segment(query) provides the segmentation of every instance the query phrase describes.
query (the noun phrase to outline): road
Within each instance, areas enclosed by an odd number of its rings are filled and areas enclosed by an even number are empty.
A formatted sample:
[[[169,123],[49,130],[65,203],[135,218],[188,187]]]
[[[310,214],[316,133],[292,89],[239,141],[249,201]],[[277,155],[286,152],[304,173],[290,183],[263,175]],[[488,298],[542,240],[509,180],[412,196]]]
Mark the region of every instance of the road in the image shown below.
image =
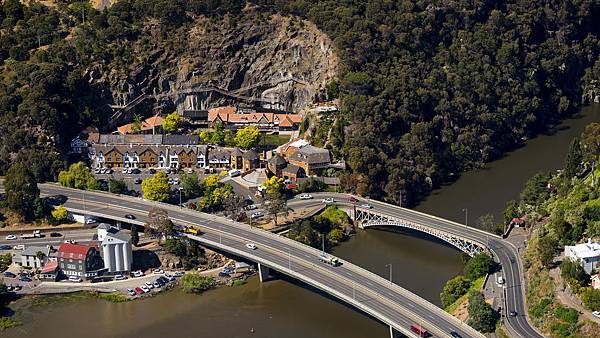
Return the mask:
[[[482,337],[482,335],[457,319],[423,299],[377,275],[367,271],[349,262],[345,262],[340,266],[335,267],[322,263],[318,259],[320,251],[289,239],[224,218],[180,208],[172,205],[161,205],[177,225],[192,224],[201,227],[203,232],[198,236],[191,237],[213,247],[220,247],[230,252],[260,263],[312,285],[362,310],[408,336],[416,336],[410,330],[411,324],[419,324],[428,330],[433,336],[446,337],[453,331],[460,333],[464,337]],[[68,199],[64,206],[71,210],[79,210],[88,214],[131,223],[142,224],[146,223],[148,210],[158,204],[141,199],[98,192],[84,192],[65,188],[51,184],[44,184],[39,186],[43,195],[65,195]],[[250,242],[258,246],[258,250],[250,250],[244,245]],[[319,203],[311,200],[303,202],[293,202],[301,205]],[[135,216],[136,220],[129,220],[124,217],[127,213]]]

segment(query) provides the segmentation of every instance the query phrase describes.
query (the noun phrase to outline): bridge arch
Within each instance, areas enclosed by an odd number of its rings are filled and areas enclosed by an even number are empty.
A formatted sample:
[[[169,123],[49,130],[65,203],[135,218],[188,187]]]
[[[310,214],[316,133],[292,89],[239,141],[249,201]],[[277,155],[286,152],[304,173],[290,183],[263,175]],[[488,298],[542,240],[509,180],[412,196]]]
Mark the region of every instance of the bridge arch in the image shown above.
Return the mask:
[[[473,256],[478,253],[487,251],[486,247],[483,244],[476,241],[431,227],[402,219],[380,214],[371,210],[356,208],[355,220],[359,226],[364,229],[375,226],[392,226],[410,229],[425,233],[442,240],[453,246],[472,257]]]

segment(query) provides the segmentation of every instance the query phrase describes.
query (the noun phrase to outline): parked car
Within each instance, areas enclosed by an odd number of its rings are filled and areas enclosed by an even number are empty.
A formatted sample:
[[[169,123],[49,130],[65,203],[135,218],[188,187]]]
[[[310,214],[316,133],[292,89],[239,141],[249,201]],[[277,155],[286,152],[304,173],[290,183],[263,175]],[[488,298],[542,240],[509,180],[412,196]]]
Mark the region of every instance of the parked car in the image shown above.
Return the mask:
[[[593,316],[600,318],[600,311],[594,311],[592,312]]]
[[[321,201],[326,204],[330,204],[335,202],[334,198],[330,197],[326,198]]]
[[[72,240],[65,240],[64,243],[74,244],[78,243],[76,241]]]
[[[161,284],[156,281],[153,283],[153,287],[158,289],[161,288]]]
[[[153,289],[154,287],[153,283],[149,281],[147,281],[144,283],[149,289]]]
[[[51,232],[50,235],[50,237],[62,237],[62,234],[58,232]]]
[[[149,168],[149,171],[148,169],[149,174],[155,174],[156,172],[157,171],[153,168]]]
[[[313,197],[312,195],[308,194],[301,194],[299,197],[299,199],[304,200],[312,199]]]
[[[25,249],[25,245],[23,244],[20,244],[16,245],[12,248],[15,250],[23,250]]]
[[[257,249],[257,246],[253,243],[247,243],[245,246],[249,249],[253,250]]]
[[[134,290],[137,295],[142,295],[146,292],[139,287],[136,287]]]
[[[173,276],[176,277],[182,277],[185,273],[181,271],[177,271],[175,272],[174,272]]]
[[[125,218],[132,220],[136,219],[137,218],[133,215],[131,214],[127,214],[126,213]]]
[[[109,174],[113,173],[113,170],[110,168],[106,168],[104,172],[105,174]]]
[[[68,279],[68,281],[73,282],[78,282],[76,283],[82,282],[82,279],[80,277],[74,276],[69,276]]]
[[[144,276],[144,273],[140,270],[136,270],[138,271],[135,271],[132,273],[134,277],[140,277]]]
[[[22,286],[21,285],[17,285],[14,287],[14,291],[18,291],[22,290]]]
[[[257,209],[257,206],[255,204],[251,204],[247,206],[246,209],[248,210],[252,210]]]
[[[152,270],[153,273],[158,274],[163,274],[164,272],[164,270],[160,268],[156,268]]]
[[[264,214],[262,212],[258,211],[256,212],[255,212],[251,214],[251,218],[254,219],[259,218],[264,216]]]
[[[188,168],[187,170],[187,174],[192,174],[193,173],[193,169],[192,168]]]
[[[131,296],[136,296],[137,293],[132,289],[130,288],[128,288],[127,291]]]
[[[7,240],[16,240],[17,238],[17,236],[15,235],[9,234],[11,235],[8,235],[4,238]]]
[[[373,206],[367,203],[363,203],[365,204],[361,204],[360,207],[367,209],[372,209],[373,207]]]
[[[14,273],[7,271],[4,272],[4,277],[10,278],[14,278],[17,276]]]
[[[114,278],[115,281],[118,281],[127,279],[127,277],[123,275],[115,275]]]
[[[88,219],[84,222],[87,224],[93,224],[97,223],[97,220],[93,219]]]
[[[142,179],[138,177],[139,178],[137,178],[132,182],[137,185],[137,184],[141,184],[142,183]]]
[[[6,245],[0,245],[0,250],[11,250],[13,247],[10,245],[4,244]]]
[[[149,287],[145,285],[141,285],[140,288],[146,293],[150,292],[150,288]]]

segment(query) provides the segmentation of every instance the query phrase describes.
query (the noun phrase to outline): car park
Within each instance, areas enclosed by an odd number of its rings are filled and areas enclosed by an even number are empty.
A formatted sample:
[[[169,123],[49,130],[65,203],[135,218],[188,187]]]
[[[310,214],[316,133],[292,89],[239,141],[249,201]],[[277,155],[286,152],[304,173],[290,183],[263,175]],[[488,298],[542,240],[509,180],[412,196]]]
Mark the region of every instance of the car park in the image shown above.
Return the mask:
[[[150,292],[150,288],[149,287],[145,285],[141,285],[140,288],[141,289],[146,293]]]
[[[9,234],[11,235],[8,235],[4,238],[7,240],[16,240],[17,238],[17,236],[15,235]]]
[[[125,218],[132,220],[136,219],[137,218],[133,215],[131,214],[127,214],[126,213]]]
[[[334,198],[330,197],[326,198],[321,201],[326,204],[330,204],[335,202]]]
[[[254,219],[259,218],[264,216],[264,214],[262,212],[258,211],[253,213],[252,212],[251,218]]]
[[[114,278],[115,281],[118,281],[127,279],[127,277],[123,275],[115,275]]]
[[[136,287],[134,290],[137,295],[143,295],[145,293],[144,290],[143,291],[140,287]]]
[[[361,204],[360,207],[363,208],[368,209],[372,209],[373,207],[373,206],[367,203],[363,204]]]
[[[153,289],[154,287],[153,283],[149,281],[147,281],[144,283],[149,289]]]
[[[132,273],[134,277],[140,277],[144,276],[144,273],[140,270],[136,270],[138,271],[135,271]]]
[[[253,250],[257,249],[257,246],[253,243],[247,243],[245,246],[249,249]]]
[[[5,271],[3,275],[4,275],[4,277],[10,278],[14,278],[17,276],[13,273],[8,271]]]

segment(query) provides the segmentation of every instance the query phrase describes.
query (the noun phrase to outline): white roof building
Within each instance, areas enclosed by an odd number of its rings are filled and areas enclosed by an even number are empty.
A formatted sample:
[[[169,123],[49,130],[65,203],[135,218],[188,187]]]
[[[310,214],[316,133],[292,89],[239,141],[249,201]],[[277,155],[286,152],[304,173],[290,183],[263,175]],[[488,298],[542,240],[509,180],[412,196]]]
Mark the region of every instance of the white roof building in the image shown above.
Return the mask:
[[[600,267],[600,243],[595,242],[591,242],[591,238],[587,243],[579,244],[572,246],[566,246],[564,251],[565,257],[569,258],[574,261],[579,261],[583,268],[586,273],[589,274]]]
[[[102,251],[102,255],[104,262],[104,266],[108,271],[108,272],[113,274],[120,273],[125,273],[131,271],[132,259],[132,252],[131,235],[122,230],[117,230],[111,227],[107,232],[102,241],[101,247]]]

